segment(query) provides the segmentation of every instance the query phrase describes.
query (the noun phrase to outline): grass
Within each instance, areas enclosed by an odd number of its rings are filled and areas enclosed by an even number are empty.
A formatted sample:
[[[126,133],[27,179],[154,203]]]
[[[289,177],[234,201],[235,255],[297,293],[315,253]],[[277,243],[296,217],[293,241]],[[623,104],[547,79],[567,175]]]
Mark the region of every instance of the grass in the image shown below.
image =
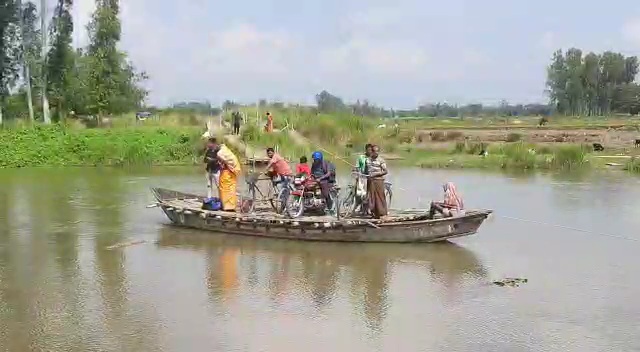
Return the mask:
[[[265,147],[277,147],[282,155],[295,163],[301,155],[309,155],[314,150],[323,149],[336,158],[344,158],[351,163],[355,162],[354,154],[361,152],[364,144],[368,142],[380,145],[384,153],[392,153],[403,158],[403,164],[434,168],[484,168],[514,170],[571,170],[601,166],[589,161],[590,149],[580,144],[556,143],[550,146],[527,143],[522,133],[510,132],[506,137],[506,142],[483,143],[466,140],[464,129],[493,129],[516,125],[518,129],[535,128],[538,118],[518,119],[491,118],[458,120],[450,119],[432,119],[399,121],[360,117],[347,114],[341,115],[318,114],[306,108],[269,109],[274,116],[274,127],[284,131],[268,134],[262,132],[262,126],[266,119],[254,109],[243,109],[248,118],[242,129],[243,140],[253,147],[260,157]],[[47,126],[23,124],[18,121],[0,130],[0,167],[85,165],[120,165],[137,164],[150,165],[199,163],[203,142],[200,137],[209,118],[217,122],[219,118],[192,114],[161,113],[158,118],[137,122],[134,115],[125,115],[111,119],[109,128],[89,129],[78,121],[68,120],[62,125]],[[625,128],[636,129],[640,120],[613,118],[569,118],[555,119],[551,118],[548,129],[576,128],[601,128],[620,124]],[[640,173],[640,161],[633,159],[626,165],[629,171]],[[292,128],[305,137],[303,143],[286,132]],[[481,150],[488,150],[488,157],[479,156]],[[386,124],[387,128],[376,128],[381,124]],[[229,115],[223,118],[229,122]]]
[[[414,155],[411,161],[414,164],[424,168],[483,168],[532,170],[541,169],[548,170],[552,169],[565,170],[582,168],[589,165],[587,147],[580,145],[566,145],[550,148],[522,142],[515,142],[486,146],[481,143],[457,143],[454,149],[447,153],[440,151],[413,151]],[[488,156],[479,155],[481,150],[487,150]]]
[[[37,125],[32,127],[18,127],[0,130],[0,167],[52,166],[97,165],[115,166],[120,165],[142,165],[178,163],[193,163],[202,152],[201,130],[184,127],[178,129],[152,128],[75,129],[60,125],[46,126]]]

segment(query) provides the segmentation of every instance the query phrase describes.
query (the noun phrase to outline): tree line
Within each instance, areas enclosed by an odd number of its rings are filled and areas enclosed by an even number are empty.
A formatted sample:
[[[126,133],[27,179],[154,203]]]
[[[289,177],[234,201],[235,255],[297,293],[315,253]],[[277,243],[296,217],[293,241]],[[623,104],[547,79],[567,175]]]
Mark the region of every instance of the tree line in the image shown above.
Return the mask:
[[[571,48],[565,51],[559,50],[554,53],[550,64],[547,69],[547,91],[552,105],[558,114],[585,116],[601,116],[613,113],[622,113],[636,115],[640,112],[640,85],[635,81],[639,68],[639,62],[637,56],[626,56],[622,54],[609,51],[598,54],[589,51],[585,56],[581,49]]]
[[[12,118],[27,118],[31,120],[41,120],[46,123],[59,120],[70,114],[100,116],[127,112],[140,107],[148,92],[139,84],[147,78],[145,72],[138,72],[127,59],[127,54],[117,49],[121,34],[119,15],[119,0],[96,0],[96,9],[87,28],[90,43],[84,48],[74,48],[72,44],[73,30],[72,6],[74,0],[56,0],[56,7],[50,19],[47,13],[47,0],[41,0],[40,12],[33,1],[13,0],[0,0],[0,124],[5,116]]]
[[[270,109],[275,110],[287,108],[293,108],[313,113],[346,114],[368,117],[406,118],[411,117],[448,117],[452,118],[510,116],[548,116],[553,112],[549,104],[511,104],[503,100],[499,105],[493,106],[478,104],[457,105],[444,103],[432,103],[420,105],[414,109],[401,110],[382,107],[372,103],[365,99],[350,103],[347,103],[341,98],[324,90],[315,96],[316,106],[306,106],[299,104],[288,104],[278,101],[269,102],[265,99],[260,99],[257,103],[249,104],[241,104],[228,99],[220,106],[215,106],[208,102],[181,102],[164,109],[154,108],[148,109],[154,111],[177,112],[216,115],[222,112],[244,107],[258,107],[262,110],[268,111]]]

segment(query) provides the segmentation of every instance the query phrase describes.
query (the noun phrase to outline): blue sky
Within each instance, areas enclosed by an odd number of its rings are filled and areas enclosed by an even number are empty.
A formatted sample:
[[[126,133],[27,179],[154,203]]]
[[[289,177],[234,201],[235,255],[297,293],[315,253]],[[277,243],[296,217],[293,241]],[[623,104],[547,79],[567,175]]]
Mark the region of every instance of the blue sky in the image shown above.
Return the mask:
[[[545,68],[553,51],[558,48],[579,47],[586,51],[616,50],[629,55],[640,55],[640,0],[617,0],[590,5],[583,1],[571,0],[556,1],[456,0],[439,1],[419,0],[323,0],[217,1],[195,0],[122,0],[123,45],[136,66],[149,74],[150,103],[162,105],[184,100],[209,100],[216,105],[227,99],[250,102],[262,99],[311,103],[315,94],[324,88],[348,100],[367,98],[377,103],[398,108],[407,108],[423,102],[432,101],[496,103],[503,99],[515,102],[544,102]],[[93,0],[75,0],[76,45],[86,43],[85,25],[95,5]]]

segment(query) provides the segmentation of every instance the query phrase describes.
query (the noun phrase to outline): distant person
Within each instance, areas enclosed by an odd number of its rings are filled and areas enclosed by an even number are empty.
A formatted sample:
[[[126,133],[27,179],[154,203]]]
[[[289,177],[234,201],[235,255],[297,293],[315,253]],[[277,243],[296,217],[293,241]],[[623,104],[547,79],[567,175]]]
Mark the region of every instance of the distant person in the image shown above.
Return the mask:
[[[368,175],[367,188],[368,207],[373,217],[378,219],[386,217],[388,212],[385,191],[385,177],[388,173],[387,165],[384,159],[379,156],[379,147],[375,145],[371,147],[370,157],[367,159],[366,170],[366,174]]]
[[[308,177],[311,175],[311,169],[309,165],[308,164],[308,160],[306,156],[302,156],[301,158],[300,156],[299,162],[296,167],[296,176],[304,175]]]
[[[208,198],[213,198],[213,190],[214,184],[217,189],[219,186],[219,181],[221,166],[217,156],[220,147],[216,139],[212,137],[208,139],[208,142],[205,148],[204,160],[206,173],[207,187],[208,194]]]
[[[273,130],[273,115],[269,112],[266,113],[267,122],[265,126],[265,131],[269,133],[271,133]]]
[[[464,215],[464,204],[462,199],[457,192],[455,185],[451,182],[447,182],[447,183],[443,185],[444,195],[444,202],[432,202],[430,207],[429,218],[433,219],[436,213],[436,212],[446,217],[450,217],[458,215]]]
[[[221,166],[219,181],[219,197],[222,203],[222,210],[224,211],[235,212],[236,210],[238,200],[237,191],[237,184],[241,169],[240,163],[237,157],[225,144],[221,144],[217,154],[217,157],[220,162]]]
[[[233,134],[238,135],[240,134],[240,127],[242,120],[241,114],[237,111],[234,111],[232,115],[233,129]]]
[[[335,180],[335,167],[330,163],[324,159],[322,153],[319,151],[314,151],[312,155],[313,161],[311,167],[311,174],[314,179],[318,183],[321,190],[322,197],[324,198],[327,209],[330,213],[333,208],[333,202],[330,195],[330,190]]]
[[[283,180],[288,181],[292,175],[291,169],[287,161],[281,156],[275,152],[274,148],[270,147],[266,149],[266,153],[269,158],[269,161],[266,167],[267,171],[266,172],[271,178],[278,176]]]

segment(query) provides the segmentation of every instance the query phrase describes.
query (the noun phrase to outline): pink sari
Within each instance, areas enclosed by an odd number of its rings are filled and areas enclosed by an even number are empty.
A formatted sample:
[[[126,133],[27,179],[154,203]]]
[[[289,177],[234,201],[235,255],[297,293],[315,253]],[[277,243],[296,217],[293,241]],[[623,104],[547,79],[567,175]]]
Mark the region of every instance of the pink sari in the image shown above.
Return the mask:
[[[464,204],[461,197],[458,194],[455,185],[451,182],[447,182],[443,187],[445,192],[444,197],[444,204],[452,210],[460,211],[464,209]]]

